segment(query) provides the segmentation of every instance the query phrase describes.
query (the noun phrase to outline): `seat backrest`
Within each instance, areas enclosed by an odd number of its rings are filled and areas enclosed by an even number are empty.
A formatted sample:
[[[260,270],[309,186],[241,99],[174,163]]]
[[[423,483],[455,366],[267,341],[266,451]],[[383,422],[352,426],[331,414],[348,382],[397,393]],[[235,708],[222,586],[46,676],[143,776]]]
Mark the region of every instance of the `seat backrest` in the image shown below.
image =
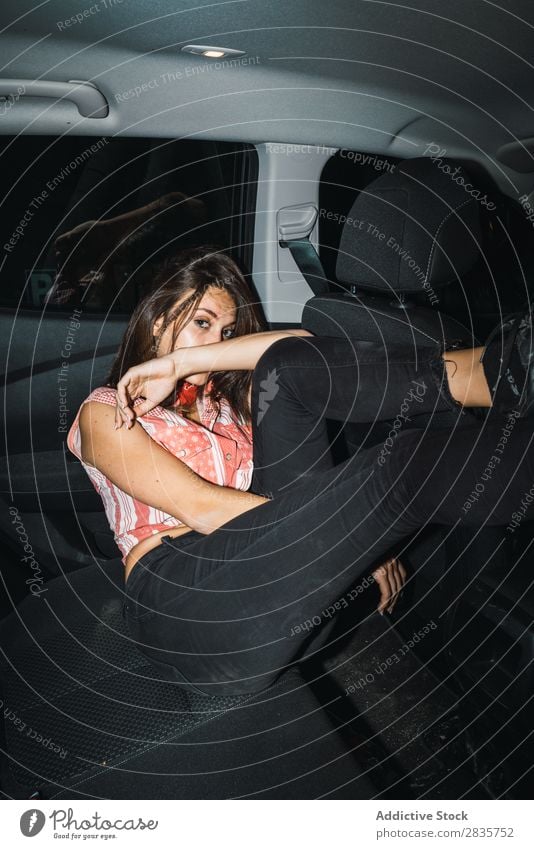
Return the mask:
[[[461,277],[475,265],[479,254],[481,233],[478,202],[470,192],[473,188],[464,169],[452,160],[435,162],[427,157],[400,162],[394,170],[385,172],[359,193],[347,217],[342,234],[336,267],[337,280],[354,290],[371,290],[383,292],[425,293],[431,306],[438,302],[436,290]]]
[[[9,454],[30,451],[59,450],[80,404],[93,388],[103,383],[120,344],[128,320],[126,316],[87,315],[81,310],[41,314],[39,311],[2,309],[0,313],[0,346],[6,366],[5,385],[5,397],[7,448]]]
[[[36,558],[46,571],[55,575],[60,568],[74,568],[92,561],[92,549],[99,539],[96,554],[117,556],[118,552],[103,511],[102,502],[78,460],[66,448],[67,433],[81,403],[93,388],[104,383],[119,346],[128,320],[128,316],[87,314],[84,309],[73,309],[69,312],[5,309],[0,310],[0,347],[5,365],[2,398],[5,415],[4,452],[0,456],[0,505],[4,507],[4,520],[0,519],[0,530],[4,544],[8,539],[15,558],[20,558],[20,539],[7,508],[14,507],[31,539]],[[21,571],[22,579],[32,576]]]

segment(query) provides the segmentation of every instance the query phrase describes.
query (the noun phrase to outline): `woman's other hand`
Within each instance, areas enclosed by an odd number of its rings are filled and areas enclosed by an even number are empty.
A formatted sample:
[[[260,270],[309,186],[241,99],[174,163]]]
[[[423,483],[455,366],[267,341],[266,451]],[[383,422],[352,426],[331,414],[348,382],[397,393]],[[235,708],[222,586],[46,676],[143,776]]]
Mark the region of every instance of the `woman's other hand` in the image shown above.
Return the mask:
[[[119,428],[125,423],[128,429],[132,427],[137,417],[146,414],[168,397],[175,389],[178,377],[174,358],[168,355],[153,359],[130,368],[123,376],[117,386],[117,401],[115,413],[115,429]],[[134,402],[140,398],[144,400],[133,408]]]
[[[391,614],[399,597],[399,595],[405,583],[407,575],[405,568],[397,558],[391,558],[383,563],[372,573],[380,591],[380,601],[377,609],[382,616],[385,611]]]

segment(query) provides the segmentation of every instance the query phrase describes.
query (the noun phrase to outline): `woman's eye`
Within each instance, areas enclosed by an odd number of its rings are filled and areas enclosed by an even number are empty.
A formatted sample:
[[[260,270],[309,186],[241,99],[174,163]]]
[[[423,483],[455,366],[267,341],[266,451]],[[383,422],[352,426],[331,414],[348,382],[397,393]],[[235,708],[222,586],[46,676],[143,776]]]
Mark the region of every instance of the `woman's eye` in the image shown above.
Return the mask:
[[[209,329],[210,325],[208,320],[204,319],[195,319],[195,324],[203,329]]]
[[[228,328],[223,331],[223,336],[226,340],[232,338],[235,332],[235,328]]]

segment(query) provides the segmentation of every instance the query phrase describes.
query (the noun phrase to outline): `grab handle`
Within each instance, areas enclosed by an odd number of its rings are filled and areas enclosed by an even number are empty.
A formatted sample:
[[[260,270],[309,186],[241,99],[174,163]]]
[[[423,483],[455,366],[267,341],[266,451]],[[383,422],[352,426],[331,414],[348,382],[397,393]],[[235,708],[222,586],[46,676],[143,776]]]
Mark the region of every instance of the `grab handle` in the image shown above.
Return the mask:
[[[12,97],[17,100],[22,96],[52,98],[56,100],[69,100],[75,103],[81,116],[91,118],[104,118],[108,116],[109,110],[108,102],[102,93],[93,83],[74,80],[66,82],[58,82],[46,80],[0,79],[0,98]]]

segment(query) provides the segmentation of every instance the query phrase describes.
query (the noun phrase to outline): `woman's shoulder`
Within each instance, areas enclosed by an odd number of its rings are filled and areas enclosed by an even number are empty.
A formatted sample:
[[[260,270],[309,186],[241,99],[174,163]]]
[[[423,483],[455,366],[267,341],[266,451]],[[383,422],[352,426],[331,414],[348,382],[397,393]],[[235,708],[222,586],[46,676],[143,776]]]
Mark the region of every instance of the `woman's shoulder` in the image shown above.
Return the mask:
[[[93,402],[97,402],[115,406],[116,400],[116,390],[110,387],[102,386],[93,390],[82,402],[67,435],[67,447],[81,460],[80,427],[80,414],[87,403]]]
[[[102,386],[93,390],[87,398],[82,402],[83,404],[94,401],[115,406],[116,402],[117,392],[113,387]]]

